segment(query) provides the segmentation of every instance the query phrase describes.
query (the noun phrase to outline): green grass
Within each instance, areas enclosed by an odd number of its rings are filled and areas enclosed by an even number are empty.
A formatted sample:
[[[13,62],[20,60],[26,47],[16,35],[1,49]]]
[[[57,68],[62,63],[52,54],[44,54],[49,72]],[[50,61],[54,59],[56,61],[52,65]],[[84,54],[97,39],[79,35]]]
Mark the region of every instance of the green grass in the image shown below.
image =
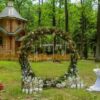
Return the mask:
[[[0,92],[0,100],[100,100],[100,93],[92,92],[91,93],[86,91],[86,88],[91,85],[95,82],[95,74],[93,72],[93,68],[97,67],[96,66],[96,63],[93,61],[87,61],[83,60],[78,62],[79,75],[80,75],[82,80],[84,81],[85,85],[86,85],[84,89],[70,89],[66,88],[62,89],[57,89],[53,88],[47,89],[42,92],[38,94],[27,95],[22,93],[20,87],[21,79],[21,75],[20,66],[18,62],[6,61],[0,61],[0,82],[4,84],[5,88],[4,91]],[[34,62],[36,63],[31,63],[33,71],[34,71],[37,76],[44,78],[55,78],[60,76],[64,74],[65,70],[66,71],[69,64],[69,62],[62,62],[61,64],[57,63],[49,62]],[[99,65],[100,67],[100,62]],[[38,99],[35,99],[36,98]]]

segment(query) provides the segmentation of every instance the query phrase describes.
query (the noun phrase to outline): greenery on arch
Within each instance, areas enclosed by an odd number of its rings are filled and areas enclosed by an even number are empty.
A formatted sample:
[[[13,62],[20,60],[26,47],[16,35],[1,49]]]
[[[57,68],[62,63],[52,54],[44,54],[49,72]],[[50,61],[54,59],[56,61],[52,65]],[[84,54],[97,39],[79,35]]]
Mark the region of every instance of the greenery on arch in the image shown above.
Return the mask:
[[[62,37],[61,38],[67,42],[68,50],[69,48],[70,53],[72,53],[71,59],[71,63],[68,70],[68,73],[64,74],[64,76],[59,78],[58,80],[53,80],[53,81],[44,79],[42,83],[40,83],[44,86],[42,87],[47,86],[48,86],[47,84],[48,82],[46,84],[46,81],[49,81],[51,85],[52,84],[51,86],[55,86],[56,88],[57,84],[58,83],[67,78],[68,75],[69,77],[69,75],[77,77],[76,65],[77,61],[77,55],[74,42],[72,40],[68,33],[65,32],[59,29],[55,28],[40,28],[36,30],[35,31],[28,34],[28,35],[24,37],[23,42],[21,49],[20,58],[19,56],[19,61],[21,66],[22,72],[22,86],[23,92],[26,88],[29,92],[31,88],[32,90],[31,90],[33,93],[32,89],[33,91],[32,86],[33,88],[33,80],[37,81],[35,73],[32,70],[30,64],[28,60],[28,55],[32,52],[32,48],[36,41],[40,39],[39,38],[43,37],[48,34],[53,35],[55,39],[56,36]]]

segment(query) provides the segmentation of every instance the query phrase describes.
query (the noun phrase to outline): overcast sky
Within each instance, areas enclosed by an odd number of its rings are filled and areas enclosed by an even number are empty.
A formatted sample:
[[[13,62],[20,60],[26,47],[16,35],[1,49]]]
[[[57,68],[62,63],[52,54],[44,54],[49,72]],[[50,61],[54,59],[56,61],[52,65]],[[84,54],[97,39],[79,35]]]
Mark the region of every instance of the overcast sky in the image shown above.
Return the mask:
[[[72,3],[79,3],[81,1],[79,0],[71,0]],[[96,1],[96,3],[93,3],[94,8],[97,9],[97,2],[98,0],[94,0]],[[34,2],[37,3],[39,1],[37,0]],[[46,1],[48,0],[43,0]]]
[[[76,3],[80,1],[81,0],[70,0],[73,2],[71,3]]]
[[[76,3],[80,1],[81,0],[71,0],[72,3]],[[35,1],[38,2],[38,0]],[[43,0],[45,1],[47,0]]]

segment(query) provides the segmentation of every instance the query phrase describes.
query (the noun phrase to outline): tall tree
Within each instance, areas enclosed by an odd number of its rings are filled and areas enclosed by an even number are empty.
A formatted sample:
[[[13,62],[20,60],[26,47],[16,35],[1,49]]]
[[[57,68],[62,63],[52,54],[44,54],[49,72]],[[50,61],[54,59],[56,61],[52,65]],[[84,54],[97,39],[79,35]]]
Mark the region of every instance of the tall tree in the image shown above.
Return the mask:
[[[44,0],[42,0],[42,5],[44,2]]]
[[[67,25],[69,25],[68,12],[68,0],[65,0],[65,29],[67,33],[69,30],[69,26]]]
[[[26,0],[13,0],[15,3],[15,5],[17,9],[19,12],[20,14],[21,12],[21,7],[24,5],[22,4],[26,2]]]
[[[54,26],[55,28],[56,24],[56,4],[55,0],[52,0],[52,26]],[[53,48],[53,54],[54,56],[56,49],[55,51],[56,47],[56,36],[54,34],[53,45],[54,43]],[[55,59],[54,60],[55,62]]]
[[[81,28],[80,37],[80,44],[81,42],[80,47],[80,55],[82,59],[84,55],[84,35],[86,26],[85,22],[86,24],[85,15],[84,4],[84,0],[81,0],[81,16],[80,20],[81,24],[80,22],[81,26],[80,24]]]
[[[52,17],[52,25],[55,26],[56,26],[56,6],[55,2],[56,4],[55,0],[52,0],[52,12],[53,10]]]
[[[39,0],[39,4],[38,13],[38,26],[41,26],[41,0]]]
[[[61,18],[59,17],[61,17],[59,14],[58,22],[58,26],[60,27],[61,22]],[[60,15],[61,9],[61,2],[63,1],[59,0],[59,13]]]
[[[96,61],[100,61],[100,0],[98,0],[98,9],[97,22],[97,37],[96,50]]]

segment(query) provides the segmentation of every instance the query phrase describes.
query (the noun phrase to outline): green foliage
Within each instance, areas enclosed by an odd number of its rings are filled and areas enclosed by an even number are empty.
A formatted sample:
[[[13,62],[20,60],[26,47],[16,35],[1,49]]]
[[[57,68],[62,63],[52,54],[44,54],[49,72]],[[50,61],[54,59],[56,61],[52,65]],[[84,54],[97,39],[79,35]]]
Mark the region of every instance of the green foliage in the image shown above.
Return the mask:
[[[86,17],[87,21],[87,29],[86,33],[91,33],[91,31],[94,35],[95,30],[94,32],[96,25],[96,12],[97,14],[96,10],[93,9],[93,7],[92,2],[95,0],[85,0],[84,5],[81,6],[80,3],[76,4],[72,4],[71,2],[68,3],[69,17],[69,27],[70,31],[68,31],[74,35],[74,33],[78,30],[79,32],[80,24],[81,11],[84,11],[84,16]],[[16,9],[21,13],[23,17],[25,17],[28,21],[27,27],[28,31],[31,31],[37,28],[38,26],[38,18],[39,6],[38,2],[35,1],[37,0],[30,1],[32,0],[14,0]],[[52,8],[52,0],[47,0],[49,1],[43,2],[43,5],[42,3],[40,7],[41,9],[41,16],[42,14],[41,22],[42,22],[41,26],[46,26],[51,27],[52,25],[52,13],[53,15]],[[59,0],[56,0],[56,12],[55,14],[57,23],[56,27],[58,27],[62,29],[66,29],[63,27],[65,27],[64,20],[65,22],[64,13],[64,2],[63,0],[61,1],[61,5],[59,5]],[[0,11],[4,8],[7,2],[6,0],[1,0],[0,5]],[[60,8],[58,7],[61,6]],[[60,24],[59,22],[60,19]]]
[[[53,11],[53,6],[52,4],[53,0],[43,0],[43,4],[41,1],[39,6],[39,0],[14,0],[15,6],[16,8],[22,16],[28,20],[27,23],[26,28],[28,32],[33,31],[39,27],[52,27],[52,19],[53,15],[55,15],[56,21],[56,27],[61,29],[64,30],[65,30],[65,16],[64,5],[65,1],[63,0],[55,0],[55,14]],[[93,43],[92,44],[94,45],[95,44],[96,36],[96,29],[97,15],[97,11],[96,7],[94,10],[93,2],[96,0],[82,0],[84,1],[82,5],[80,2],[76,3],[72,3],[71,0],[68,0],[68,4],[69,26],[69,34],[71,34],[73,38],[73,39],[76,43],[80,42],[80,38],[82,31],[82,22],[85,21],[84,30],[84,35],[83,40],[89,44]],[[7,0],[0,0],[0,12],[6,6]],[[38,24],[39,18],[39,11],[41,11],[41,25]],[[83,16],[82,18],[82,14],[83,12]]]

